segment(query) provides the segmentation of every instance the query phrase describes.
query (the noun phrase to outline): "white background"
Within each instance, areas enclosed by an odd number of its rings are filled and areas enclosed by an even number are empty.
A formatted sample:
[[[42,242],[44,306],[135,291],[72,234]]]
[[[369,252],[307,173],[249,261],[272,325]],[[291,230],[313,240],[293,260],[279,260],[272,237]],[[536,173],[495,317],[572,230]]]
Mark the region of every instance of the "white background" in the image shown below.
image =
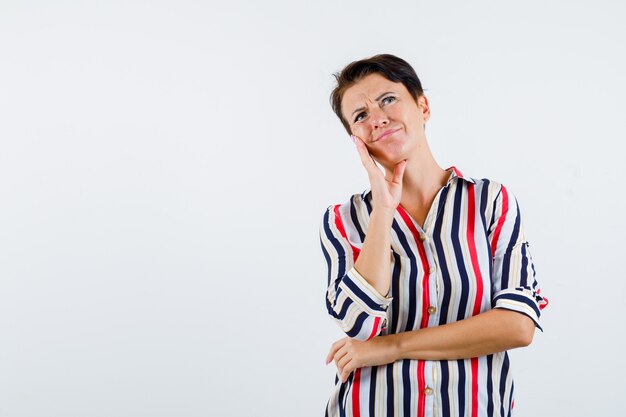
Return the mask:
[[[324,209],[370,186],[356,151],[328,103],[336,72],[349,62],[379,53],[392,53],[412,63],[425,88],[433,112],[426,133],[435,157],[443,169],[455,164],[465,175],[504,182],[519,200],[542,293],[551,300],[531,346],[511,351],[518,416],[623,416],[625,329],[624,323],[624,153],[626,100],[625,7],[620,1],[431,2],[419,1],[286,1],[211,2],[155,1],[1,1],[0,15],[0,417],[45,416],[322,416],[334,382],[335,367],[323,363],[331,343],[344,336],[325,312],[325,266],[317,231]]]

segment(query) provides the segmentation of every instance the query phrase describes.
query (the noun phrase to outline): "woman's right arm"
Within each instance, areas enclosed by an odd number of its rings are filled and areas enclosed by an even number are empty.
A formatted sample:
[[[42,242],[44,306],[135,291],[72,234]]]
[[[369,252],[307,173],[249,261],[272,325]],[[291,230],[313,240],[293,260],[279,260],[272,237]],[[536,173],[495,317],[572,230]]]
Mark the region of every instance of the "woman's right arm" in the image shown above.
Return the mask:
[[[400,202],[402,191],[402,180],[407,161],[400,162],[396,166],[391,180],[387,180],[375,163],[365,144],[360,138],[353,136],[353,140],[363,165],[367,172],[371,187],[373,208],[370,217],[370,221],[367,234],[360,254],[355,264],[355,268],[374,288],[382,294],[388,294],[390,288],[391,274],[391,258],[390,249],[391,229],[396,209]]]
[[[390,228],[391,224],[387,217],[372,212],[367,234],[360,249],[348,240],[347,225],[349,229],[350,215],[354,199],[347,204],[327,207],[320,225],[320,242],[328,267],[328,276],[326,296],[326,306],[329,314],[349,337],[363,341],[368,340],[381,333],[386,324],[387,307],[392,299],[385,296],[389,289],[389,280],[390,256],[389,245],[385,251],[385,228]],[[358,194],[353,198],[361,198]],[[376,277],[375,281],[369,277]]]
[[[367,281],[381,294],[388,294],[390,288],[391,274],[391,259],[390,248],[391,228],[393,220],[393,214],[383,210],[373,210],[371,214],[367,233],[361,250],[354,267],[360,274]]]
[[[355,144],[369,176],[373,201],[366,235],[360,250],[349,242],[343,220],[350,217],[350,205],[330,206],[325,213],[320,229],[320,240],[328,266],[327,308],[331,316],[338,321],[341,327],[349,337],[359,340],[368,340],[379,334],[386,325],[386,309],[392,299],[384,295],[389,293],[391,277],[391,254],[390,250],[391,228],[395,211],[400,200],[402,187],[402,178],[406,162],[402,161],[396,166],[391,180],[386,180],[383,173],[379,170],[363,142],[357,138]]]

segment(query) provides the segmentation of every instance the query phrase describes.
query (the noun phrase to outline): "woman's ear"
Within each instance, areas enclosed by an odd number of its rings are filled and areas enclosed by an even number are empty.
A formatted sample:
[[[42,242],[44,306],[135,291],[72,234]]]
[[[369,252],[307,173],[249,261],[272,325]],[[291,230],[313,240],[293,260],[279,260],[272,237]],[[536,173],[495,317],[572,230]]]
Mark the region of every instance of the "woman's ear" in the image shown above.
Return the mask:
[[[418,107],[422,113],[425,122],[429,121],[430,115],[430,109],[427,97],[423,94],[418,97]]]

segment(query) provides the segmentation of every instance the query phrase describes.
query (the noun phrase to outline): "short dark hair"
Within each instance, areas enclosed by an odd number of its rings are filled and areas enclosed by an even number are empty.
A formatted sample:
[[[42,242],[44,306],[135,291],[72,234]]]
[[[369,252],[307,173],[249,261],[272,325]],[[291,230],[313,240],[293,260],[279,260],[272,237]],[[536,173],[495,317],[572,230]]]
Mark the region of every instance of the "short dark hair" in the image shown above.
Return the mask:
[[[379,54],[368,58],[352,62],[346,66],[340,72],[332,74],[338,83],[331,93],[330,99],[333,110],[339,118],[348,134],[352,134],[348,121],[345,120],[341,112],[341,102],[345,91],[366,76],[373,73],[378,73],[393,82],[401,82],[415,100],[424,93],[421,83],[412,66],[404,60],[396,56],[389,54]]]

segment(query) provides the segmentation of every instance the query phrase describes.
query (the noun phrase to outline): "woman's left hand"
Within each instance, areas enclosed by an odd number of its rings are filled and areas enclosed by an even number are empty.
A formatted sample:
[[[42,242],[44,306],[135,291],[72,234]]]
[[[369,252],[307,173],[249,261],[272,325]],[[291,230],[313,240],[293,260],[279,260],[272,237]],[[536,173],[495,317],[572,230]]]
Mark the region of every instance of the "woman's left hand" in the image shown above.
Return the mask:
[[[352,371],[365,366],[371,366],[382,365],[394,362],[395,358],[393,357],[394,347],[390,335],[383,336],[377,336],[367,341],[361,341],[347,337],[339,340],[333,343],[326,359],[326,364],[334,360],[337,366],[341,381],[345,382]]]

